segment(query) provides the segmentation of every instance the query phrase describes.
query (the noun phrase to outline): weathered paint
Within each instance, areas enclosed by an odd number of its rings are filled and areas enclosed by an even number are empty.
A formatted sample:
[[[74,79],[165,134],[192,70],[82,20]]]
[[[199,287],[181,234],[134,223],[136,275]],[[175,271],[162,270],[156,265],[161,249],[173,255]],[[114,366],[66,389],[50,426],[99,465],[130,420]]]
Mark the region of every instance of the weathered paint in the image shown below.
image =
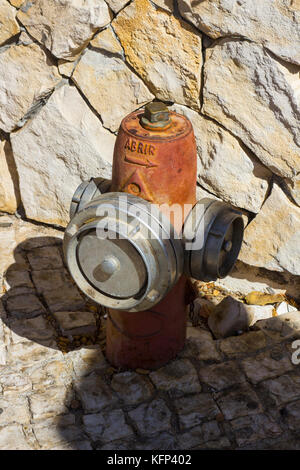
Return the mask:
[[[156,204],[178,204],[183,208],[186,203],[192,207],[196,202],[196,190],[197,162],[196,145],[192,125],[187,118],[174,112],[169,112],[173,124],[167,129],[151,131],[141,126],[140,121],[143,111],[139,111],[131,114],[122,121],[116,142],[114,153],[111,191],[122,191],[136,195]],[[116,367],[156,369],[169,361],[183,348],[185,339],[187,305],[190,301],[190,287],[186,277],[183,275],[166,297],[150,311],[130,312],[109,310],[107,326],[107,341],[106,352],[108,360]],[[176,230],[181,230],[184,219],[184,211],[183,216],[177,223]],[[165,214],[174,222],[172,215],[167,210]]]

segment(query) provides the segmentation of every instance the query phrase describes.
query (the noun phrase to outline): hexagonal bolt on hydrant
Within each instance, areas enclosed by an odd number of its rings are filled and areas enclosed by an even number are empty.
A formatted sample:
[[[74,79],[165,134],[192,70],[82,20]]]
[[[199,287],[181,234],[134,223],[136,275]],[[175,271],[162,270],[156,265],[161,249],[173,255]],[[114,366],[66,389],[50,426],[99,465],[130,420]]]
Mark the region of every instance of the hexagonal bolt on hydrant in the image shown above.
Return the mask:
[[[121,123],[114,149],[112,182],[97,177],[81,184],[73,196],[70,212],[71,220],[66,230],[64,240],[64,252],[70,273],[80,289],[90,298],[108,308],[106,355],[111,364],[117,367],[155,369],[170,361],[183,348],[186,335],[187,307],[190,301],[189,277],[200,280],[209,281],[224,277],[230,272],[237,258],[243,238],[243,222],[241,212],[227,204],[211,199],[196,200],[197,157],[194,133],[190,121],[184,116],[171,111],[162,103],[154,101],[141,110],[129,114]]]

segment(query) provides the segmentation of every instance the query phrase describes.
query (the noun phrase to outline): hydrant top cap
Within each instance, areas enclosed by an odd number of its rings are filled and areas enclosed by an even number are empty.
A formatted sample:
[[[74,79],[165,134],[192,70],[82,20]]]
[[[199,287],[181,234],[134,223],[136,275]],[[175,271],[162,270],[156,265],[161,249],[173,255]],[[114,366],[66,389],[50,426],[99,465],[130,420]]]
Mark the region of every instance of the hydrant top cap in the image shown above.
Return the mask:
[[[131,113],[122,120],[121,127],[126,134],[135,139],[139,139],[147,142],[152,141],[157,141],[174,140],[186,136],[193,131],[192,125],[188,118],[173,111],[168,111],[169,120],[170,124],[165,127],[161,127],[161,121],[159,121],[152,123],[145,117],[145,110],[142,109]]]

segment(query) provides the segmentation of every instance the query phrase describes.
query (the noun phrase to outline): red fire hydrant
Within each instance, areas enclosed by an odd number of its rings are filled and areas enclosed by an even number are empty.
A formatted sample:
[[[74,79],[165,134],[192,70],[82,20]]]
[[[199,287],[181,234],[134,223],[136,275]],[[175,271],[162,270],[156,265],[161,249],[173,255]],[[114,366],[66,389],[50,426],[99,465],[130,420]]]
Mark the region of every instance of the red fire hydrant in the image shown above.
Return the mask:
[[[238,256],[243,236],[242,213],[227,204],[211,199],[206,199],[196,202],[197,154],[192,125],[186,117],[171,111],[162,103],[152,102],[143,110],[132,113],[122,120],[114,150],[112,181],[95,178],[81,184],[74,194],[71,205],[71,221],[66,230],[64,240],[64,251],[69,270],[74,280],[87,296],[108,308],[106,355],[111,364],[117,367],[155,369],[174,358],[184,345],[186,331],[187,307],[191,300],[189,277],[206,281],[224,277],[230,272]]]

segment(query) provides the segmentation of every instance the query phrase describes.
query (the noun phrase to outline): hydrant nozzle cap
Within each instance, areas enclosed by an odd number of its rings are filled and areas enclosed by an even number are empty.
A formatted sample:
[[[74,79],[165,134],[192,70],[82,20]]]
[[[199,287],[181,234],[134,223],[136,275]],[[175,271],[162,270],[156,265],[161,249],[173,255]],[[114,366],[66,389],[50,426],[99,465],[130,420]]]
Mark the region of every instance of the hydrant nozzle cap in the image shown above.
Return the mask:
[[[164,130],[171,126],[172,122],[170,116],[168,108],[164,103],[160,102],[152,102],[145,105],[144,113],[141,118],[141,125],[145,128],[151,130]]]

